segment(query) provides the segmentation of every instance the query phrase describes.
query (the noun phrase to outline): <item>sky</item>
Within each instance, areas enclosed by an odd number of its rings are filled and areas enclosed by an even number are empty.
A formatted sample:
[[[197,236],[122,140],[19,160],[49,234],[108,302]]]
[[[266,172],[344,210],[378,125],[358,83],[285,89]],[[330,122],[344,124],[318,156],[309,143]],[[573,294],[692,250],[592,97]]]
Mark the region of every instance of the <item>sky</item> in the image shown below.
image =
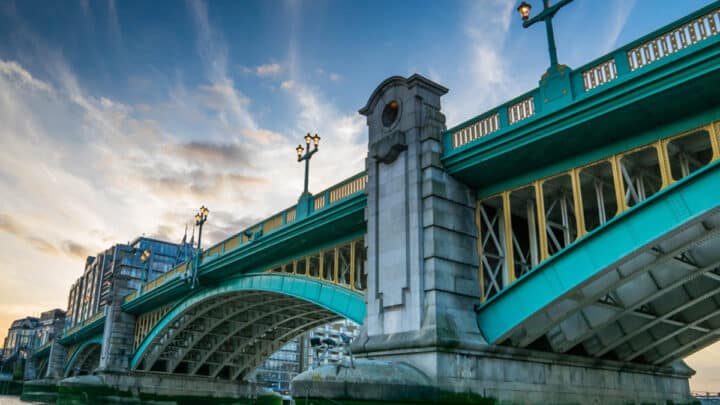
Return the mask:
[[[357,112],[378,84],[388,76],[419,73],[451,89],[442,101],[448,128],[534,88],[549,63],[543,26],[522,29],[514,0],[391,1],[289,0],[244,1],[0,0],[0,221],[0,337],[13,320],[53,308],[66,308],[68,287],[82,274],[85,257],[143,235],[179,242],[199,205],[211,208],[203,239],[214,243],[294,203],[303,189],[303,166],[297,163],[294,148],[308,131],[322,136],[319,152],[311,161],[310,191],[319,191],[363,170],[368,138],[364,120]],[[560,63],[576,68],[707,4],[710,0],[577,0],[561,10],[553,21]],[[720,343],[687,359],[699,373],[690,382],[693,389],[720,391]],[[535,12],[542,7],[540,0],[530,0]]]

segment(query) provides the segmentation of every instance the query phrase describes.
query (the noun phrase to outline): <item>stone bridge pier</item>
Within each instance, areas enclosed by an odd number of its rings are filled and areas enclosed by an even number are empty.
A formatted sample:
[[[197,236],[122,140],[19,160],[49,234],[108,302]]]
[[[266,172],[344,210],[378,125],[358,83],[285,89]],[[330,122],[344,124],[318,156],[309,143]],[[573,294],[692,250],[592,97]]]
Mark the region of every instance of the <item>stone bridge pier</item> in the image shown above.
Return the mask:
[[[441,162],[444,147],[441,136],[445,128],[445,118],[441,111],[441,97],[449,90],[417,74],[407,78],[394,76],[381,83],[360,111],[366,117],[369,135],[366,233],[368,280],[366,317],[360,336],[354,341],[355,366],[323,367],[308,371],[293,379],[292,392],[297,401],[309,398],[337,401],[395,401],[409,403],[519,403],[537,404],[556,403],[683,403],[689,401],[688,377],[694,373],[681,363],[667,368],[632,366],[615,362],[488,344],[478,328],[474,307],[480,302],[478,238],[475,220],[475,191],[449,175]]]

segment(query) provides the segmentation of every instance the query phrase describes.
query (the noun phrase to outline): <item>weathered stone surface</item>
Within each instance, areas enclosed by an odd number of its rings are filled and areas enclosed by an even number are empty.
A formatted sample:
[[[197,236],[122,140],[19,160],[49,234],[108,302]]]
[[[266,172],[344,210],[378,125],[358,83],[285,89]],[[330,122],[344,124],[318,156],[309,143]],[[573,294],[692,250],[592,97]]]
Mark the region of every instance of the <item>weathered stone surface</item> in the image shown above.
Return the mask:
[[[103,341],[101,350],[100,363],[98,370],[113,372],[124,372],[129,370],[129,360],[133,352],[132,346],[136,320],[134,315],[122,311],[122,307],[123,297],[131,292],[127,278],[119,276],[113,280],[113,284],[111,288],[111,297],[106,316],[103,335]]]
[[[693,372],[681,362],[670,367],[660,368],[607,361],[595,361],[573,356],[559,355],[506,348],[493,349],[474,352],[446,350],[398,350],[385,352],[383,361],[355,359],[355,370],[346,362],[342,367],[326,366],[303,373],[294,379],[291,388],[294,398],[329,399],[341,403],[345,400],[381,401],[386,400],[408,403],[453,403],[452,398],[473,398],[463,403],[535,404],[644,404],[691,403],[692,399],[686,380]]]
[[[279,395],[258,387],[253,384],[207,378],[143,373],[103,373],[96,375],[67,378],[58,382],[58,404],[77,404],[122,403],[126,404],[147,403],[188,404],[192,403],[215,404],[282,404],[281,399]]]
[[[473,320],[472,300],[478,296],[477,272],[457,270],[454,266],[477,266],[476,231],[473,222],[474,203],[471,190],[445,175],[439,158],[442,152],[441,135],[445,120],[440,110],[440,97],[448,90],[418,75],[408,78],[394,77],[381,84],[361,111],[366,116],[369,130],[368,181],[367,236],[368,264],[367,318],[356,349],[363,351],[399,346],[404,347],[455,346],[462,344],[474,347],[484,342]],[[396,121],[389,125],[382,118],[383,109],[392,102],[399,102],[400,110]],[[446,309],[445,304],[456,300],[443,298],[444,295],[456,296],[464,303]],[[388,154],[395,144],[404,145],[393,152],[393,159],[377,158]]]

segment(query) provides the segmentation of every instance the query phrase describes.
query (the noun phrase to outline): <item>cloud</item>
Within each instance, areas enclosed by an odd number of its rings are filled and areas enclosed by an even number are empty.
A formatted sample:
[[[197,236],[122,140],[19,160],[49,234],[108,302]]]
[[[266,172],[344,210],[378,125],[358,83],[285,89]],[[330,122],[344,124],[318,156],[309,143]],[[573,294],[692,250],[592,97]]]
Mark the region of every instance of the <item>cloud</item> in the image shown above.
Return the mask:
[[[287,90],[292,89],[295,85],[295,81],[293,80],[286,80],[281,83],[281,88]]]
[[[46,83],[33,77],[29,72],[21,67],[17,62],[11,61],[7,61],[0,59],[0,75],[3,75],[8,80],[16,81],[22,85],[26,86],[33,90],[39,90],[48,92],[52,92],[52,87]]]
[[[282,142],[284,139],[282,135],[269,130],[262,129],[258,129],[242,128],[241,133],[247,138],[252,139],[255,143],[266,145],[272,143],[278,142]]]
[[[348,177],[364,169],[364,162],[367,152],[366,126],[364,118],[354,112],[347,114],[342,113],[333,105],[325,101],[327,99],[316,88],[295,81],[291,85],[282,87],[291,96],[298,107],[296,130],[298,134],[311,133],[318,133],[322,138],[320,147],[321,153],[313,158],[313,176],[314,183],[326,187],[331,185],[343,178]],[[326,155],[322,158],[323,150],[332,151],[332,155]]]
[[[636,0],[622,0],[613,2],[615,7],[612,7],[612,17],[608,19],[608,23],[607,27],[609,30],[609,34],[602,36],[607,39],[599,54],[603,54],[612,51],[617,45],[617,41],[625,25],[630,14],[636,3]]]
[[[203,239],[208,241],[208,244],[202,244],[206,247],[223,240],[261,221],[264,217],[252,216],[238,216],[230,212],[221,210],[219,211],[211,211],[212,220],[207,222],[203,230]]]
[[[208,75],[208,79],[213,84],[206,88],[214,91],[221,96],[226,105],[224,111],[229,115],[223,118],[229,123],[245,128],[258,128],[257,124],[248,110],[249,99],[236,89],[233,81],[227,73],[228,60],[227,47],[224,40],[212,27],[209,22],[206,3],[200,1],[186,1],[194,21],[197,31],[197,48]]]
[[[115,0],[107,0],[108,18],[108,27],[110,31],[111,35],[117,46],[122,47],[123,43],[120,25],[119,19],[116,6]],[[83,9],[85,10],[87,6],[83,5]]]
[[[316,68],[318,69],[315,69],[315,73],[318,77],[329,80],[329,81],[333,82],[337,82],[341,81],[343,77],[339,74],[334,72],[327,73],[324,69],[320,68]]]
[[[81,259],[84,259],[92,254],[92,252],[84,246],[78,243],[71,240],[63,240],[60,245],[62,251],[68,255],[77,257]]]
[[[453,91],[444,99],[444,110],[450,123],[460,122],[491,108],[522,91],[513,75],[510,63],[503,55],[504,47],[514,10],[513,2],[502,0],[489,0],[477,2],[469,2],[462,25],[468,45],[457,58],[466,62],[457,65],[454,80],[458,85],[452,87]],[[477,24],[477,16],[483,16],[483,24]]]
[[[24,225],[13,219],[9,214],[0,213],[0,232],[4,232],[24,241],[33,248],[40,252],[45,254],[56,255],[63,253],[71,257],[78,257],[84,260],[89,254],[88,249],[74,241],[70,240],[65,240],[55,243],[48,240],[35,234]]]
[[[193,163],[211,161],[215,164],[230,165],[239,165],[248,166],[250,154],[246,147],[238,144],[223,143],[214,143],[198,141],[191,141],[193,142],[175,145],[173,149],[179,158],[183,158],[189,163]]]
[[[269,77],[276,76],[281,73],[281,66],[275,62],[271,64],[266,64],[255,67],[255,73],[260,77]]]

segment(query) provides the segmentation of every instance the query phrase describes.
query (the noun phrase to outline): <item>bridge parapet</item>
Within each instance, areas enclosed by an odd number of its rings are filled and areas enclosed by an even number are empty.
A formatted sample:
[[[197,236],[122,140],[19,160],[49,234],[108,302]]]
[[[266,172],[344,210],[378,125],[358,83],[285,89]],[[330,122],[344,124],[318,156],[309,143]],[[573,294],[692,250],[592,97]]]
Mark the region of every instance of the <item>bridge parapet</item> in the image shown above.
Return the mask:
[[[107,312],[107,308],[103,308],[103,310],[98,312],[91,317],[84,320],[66,331],[60,341],[63,344],[69,344],[85,338],[98,332],[98,330],[102,330]]]
[[[285,226],[297,222],[297,206],[292,206],[208,248],[202,255],[198,264],[194,263],[192,259],[181,264],[159,277],[146,283],[137,291],[131,293],[124,297],[124,303],[129,303],[142,295],[150,292],[172,280],[187,278],[194,265],[201,266],[243,246],[248,246],[263,236],[281,229]],[[367,180],[366,172],[361,172],[316,194],[313,200],[313,213],[320,212],[359,194],[364,193]]]
[[[558,110],[563,104],[553,104],[554,99],[569,96],[571,103],[593,97],[637,76],[652,70],[658,69],[680,56],[716,41],[720,30],[720,8],[714,3],[601,57],[577,69],[571,71],[565,67],[569,80],[557,88],[547,89],[540,87],[532,90],[499,106],[447,130],[444,134],[445,157],[460,152],[466,145],[474,143],[487,136],[508,132],[525,123],[539,119]]]

